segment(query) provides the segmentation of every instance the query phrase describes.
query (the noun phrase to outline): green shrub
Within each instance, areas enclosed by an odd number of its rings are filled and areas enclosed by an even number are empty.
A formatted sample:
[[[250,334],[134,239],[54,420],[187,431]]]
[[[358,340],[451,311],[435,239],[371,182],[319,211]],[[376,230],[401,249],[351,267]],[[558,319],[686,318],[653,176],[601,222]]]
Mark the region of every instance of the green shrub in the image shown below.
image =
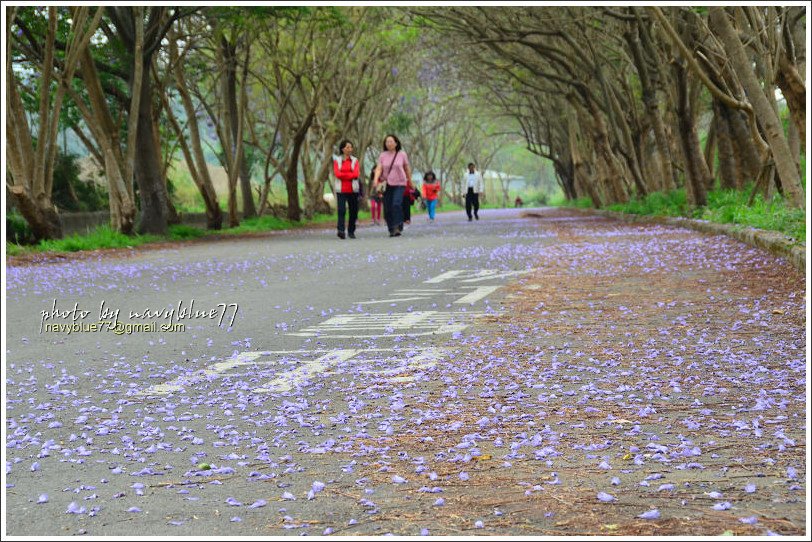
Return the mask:
[[[77,155],[59,151],[55,161],[53,175],[52,200],[59,209],[64,210],[78,212],[94,211],[107,209],[109,205],[109,197],[104,189],[91,182],[85,182],[79,179],[80,168]],[[71,187],[76,198],[71,197]]]
[[[35,239],[32,231],[26,220],[21,215],[16,212],[11,212],[6,215],[6,225],[7,229],[6,236],[6,241],[12,242],[18,244],[29,244],[34,243]]]
[[[24,248],[18,244],[13,243],[6,241],[6,252],[7,256],[16,256],[21,254],[24,252]]]
[[[169,226],[169,237],[174,240],[179,240],[203,237],[208,234],[206,231],[200,228],[192,226],[179,224]]]
[[[666,193],[662,192],[654,192],[641,199],[634,199],[624,204],[615,204],[606,207],[610,210],[634,214],[647,215],[676,216],[686,216],[689,212],[686,195],[684,189],[680,189]]]

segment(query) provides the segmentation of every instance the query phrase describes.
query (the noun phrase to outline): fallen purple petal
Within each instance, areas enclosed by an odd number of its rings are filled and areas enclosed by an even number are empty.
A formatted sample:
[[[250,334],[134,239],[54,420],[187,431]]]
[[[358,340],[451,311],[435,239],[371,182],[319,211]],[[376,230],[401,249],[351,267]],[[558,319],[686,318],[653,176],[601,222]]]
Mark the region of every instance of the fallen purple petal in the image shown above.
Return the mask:
[[[637,516],[638,518],[645,519],[658,519],[661,517],[658,509],[654,509],[647,511]]]

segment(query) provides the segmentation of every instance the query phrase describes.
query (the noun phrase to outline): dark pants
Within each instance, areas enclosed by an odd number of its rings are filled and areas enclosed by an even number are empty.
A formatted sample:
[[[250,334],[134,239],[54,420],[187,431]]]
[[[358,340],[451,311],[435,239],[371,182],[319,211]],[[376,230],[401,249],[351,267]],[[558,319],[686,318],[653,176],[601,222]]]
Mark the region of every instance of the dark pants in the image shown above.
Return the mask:
[[[403,216],[404,222],[410,221],[411,217],[411,210],[412,202],[408,194],[405,192],[403,199],[402,205],[403,211]]]
[[[478,220],[479,200],[479,194],[474,192],[473,187],[469,187],[465,198],[465,202],[466,212],[469,219],[473,218],[472,217],[472,206],[473,208],[473,214]]]
[[[349,215],[348,234],[354,234],[356,228],[356,224],[358,213],[358,195],[355,193],[337,193],[337,208],[338,214],[337,231],[343,233],[345,229],[345,208],[349,207]]]
[[[387,223],[388,229],[390,233],[394,233],[398,229],[402,229],[403,223],[403,203],[405,186],[388,186],[384,194],[384,217]]]

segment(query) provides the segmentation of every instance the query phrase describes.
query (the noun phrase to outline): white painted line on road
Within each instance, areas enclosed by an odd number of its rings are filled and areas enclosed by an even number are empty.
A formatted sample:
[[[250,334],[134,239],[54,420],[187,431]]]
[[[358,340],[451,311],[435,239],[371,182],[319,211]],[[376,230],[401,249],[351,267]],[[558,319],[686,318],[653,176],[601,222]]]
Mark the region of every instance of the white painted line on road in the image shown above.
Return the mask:
[[[210,380],[221,378],[256,377],[263,373],[263,367],[276,372],[277,376],[252,391],[259,393],[287,391],[305,383],[314,376],[341,374],[335,366],[345,362],[351,362],[362,367],[361,374],[394,382],[407,382],[415,379],[414,374],[432,367],[447,354],[444,348],[428,347],[397,351],[390,348],[318,350],[256,351],[239,353],[231,358],[214,364],[192,375],[181,377],[166,383],[156,385],[138,392],[138,396],[153,396],[185,391],[188,387]]]
[[[398,332],[412,336],[419,336],[435,334],[446,334],[461,331],[468,326],[470,319],[486,314],[482,312],[451,312],[429,311],[413,311],[404,313],[361,315],[348,314],[335,316],[321,323],[286,335],[307,337],[316,336],[327,338],[381,337],[392,336]],[[369,333],[358,333],[365,330]],[[466,321],[457,321],[461,319]]]
[[[405,301],[411,301],[430,300],[439,296],[444,296],[463,295],[464,297],[452,303],[468,303],[472,304],[500,288],[500,286],[491,286],[483,287],[463,285],[453,290],[441,289],[412,289],[406,290],[401,293],[397,291],[391,294],[396,297],[385,299],[358,302],[357,305],[369,305],[376,304],[395,303]],[[467,292],[468,289],[474,289],[474,292]]]
[[[345,361],[356,355],[361,350],[353,349],[341,349],[323,355],[313,360],[305,361],[299,367],[280,376],[268,382],[264,385],[254,390],[259,393],[273,391],[287,391],[308,380],[317,374],[324,373],[327,367],[341,361]]]
[[[224,372],[244,364],[251,362],[263,354],[262,352],[244,352],[202,370],[194,375],[178,378],[172,381],[154,386],[140,393],[146,394],[151,393],[164,394],[183,390],[186,385],[191,385],[204,380],[212,376],[216,376]]]
[[[430,300],[434,295],[428,295],[424,294],[422,295],[418,294],[413,296],[393,298],[387,299],[367,301],[358,302],[357,304],[362,305],[366,305],[386,303],[395,303],[405,301]],[[449,295],[441,293],[438,295]]]
[[[458,304],[472,304],[481,299],[492,293],[502,286],[480,286],[470,293],[459,299],[454,301],[453,303]]]
[[[493,269],[468,269],[466,270],[451,270],[423,282],[425,283],[436,284],[451,280],[455,280],[465,283],[471,283],[500,278],[504,278],[524,274],[535,271],[535,269],[511,271],[501,271]]]

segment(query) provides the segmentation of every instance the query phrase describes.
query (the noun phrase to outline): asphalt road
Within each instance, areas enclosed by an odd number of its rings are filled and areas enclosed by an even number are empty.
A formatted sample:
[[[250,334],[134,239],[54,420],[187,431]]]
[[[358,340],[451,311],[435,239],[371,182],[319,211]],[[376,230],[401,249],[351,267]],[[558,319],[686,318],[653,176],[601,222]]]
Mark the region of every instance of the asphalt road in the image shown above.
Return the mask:
[[[8,535],[151,535],[382,534],[402,527],[400,534],[419,534],[423,527],[404,521],[382,527],[372,520],[384,505],[402,499],[400,477],[415,477],[375,463],[386,484],[356,473],[371,454],[387,456],[375,438],[391,435],[403,406],[398,390],[429,389],[442,394],[447,384],[426,374],[455,355],[450,343],[470,337],[477,319],[499,315],[506,285],[517,282],[537,264],[538,253],[559,239],[515,210],[482,210],[480,221],[468,222],[462,213],[441,214],[434,225],[418,214],[401,238],[388,238],[384,227],[360,226],[355,240],[339,240],[332,229],[286,232],[262,238],[210,242],[171,249],[136,251],[128,256],[8,268],[6,296],[6,433],[5,520]]]

